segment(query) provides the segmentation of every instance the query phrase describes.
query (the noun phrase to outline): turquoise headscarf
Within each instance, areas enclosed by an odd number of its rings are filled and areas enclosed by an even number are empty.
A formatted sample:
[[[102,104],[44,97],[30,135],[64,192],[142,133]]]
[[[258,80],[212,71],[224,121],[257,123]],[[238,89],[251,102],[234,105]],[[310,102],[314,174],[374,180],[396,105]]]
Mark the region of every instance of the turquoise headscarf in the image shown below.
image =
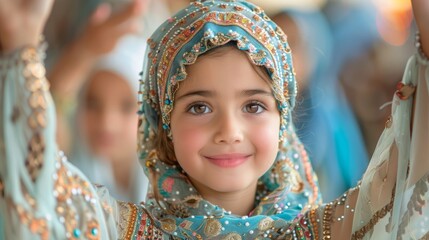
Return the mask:
[[[266,237],[281,233],[275,231],[286,227],[287,221],[291,221],[321,201],[316,178],[310,165],[305,151],[295,133],[291,118],[296,92],[295,76],[292,65],[291,51],[282,30],[273,23],[259,7],[245,1],[219,1],[198,1],[194,2],[161,25],[148,42],[150,49],[144,65],[140,89],[140,106],[141,123],[139,127],[140,135],[140,157],[146,173],[151,180],[154,188],[150,190],[146,207],[158,227],[175,236],[186,238],[226,237],[231,236]],[[153,143],[158,134],[158,127],[162,124],[162,130],[169,136],[170,126],[170,114],[174,106],[174,94],[178,88],[178,83],[186,80],[186,66],[194,63],[199,56],[215,48],[233,42],[238,49],[246,53],[254,64],[265,68],[272,80],[271,87],[281,115],[279,150],[275,163],[259,180],[257,195],[255,199],[257,206],[248,216],[237,216],[203,199],[189,181],[184,171],[177,165],[170,165],[161,161]]]

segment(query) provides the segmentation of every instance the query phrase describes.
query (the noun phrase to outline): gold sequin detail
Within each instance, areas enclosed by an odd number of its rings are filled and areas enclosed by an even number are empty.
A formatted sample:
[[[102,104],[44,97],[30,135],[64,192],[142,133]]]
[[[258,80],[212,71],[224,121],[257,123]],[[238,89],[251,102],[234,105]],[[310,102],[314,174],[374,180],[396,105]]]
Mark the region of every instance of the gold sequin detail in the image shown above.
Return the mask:
[[[162,219],[161,222],[161,228],[166,231],[170,233],[174,232],[176,229],[176,223],[174,219],[166,218],[168,219]]]
[[[91,191],[91,185],[85,180],[80,178],[77,174],[73,174],[66,166],[66,159],[63,153],[59,153],[59,158],[56,163],[57,172],[55,176],[54,195],[57,199],[56,212],[60,221],[65,227],[67,239],[81,239],[82,236],[87,236],[86,239],[96,240],[100,238],[99,230],[100,231],[98,222],[96,218],[94,201],[96,201]]]
[[[274,220],[269,217],[266,218],[260,221],[258,225],[258,229],[261,231],[265,231],[269,229],[273,226]]]
[[[331,232],[332,214],[332,203],[330,203],[325,206],[323,218],[323,223],[322,227],[323,231],[323,238],[324,240],[331,239]]]
[[[314,235],[314,239],[319,239],[319,235],[318,230],[319,230],[318,226],[316,213],[316,209],[311,209],[310,212],[310,221],[313,228],[312,227]]]
[[[22,224],[26,225],[33,234],[35,234],[39,235],[42,240],[48,240],[50,235],[49,234],[48,227],[46,219],[42,218],[37,218],[33,215],[31,211],[29,211],[25,210],[22,206],[18,205],[16,207],[18,214],[20,220]]]
[[[228,234],[225,238],[222,239],[225,240],[242,240],[242,237],[237,233],[232,233]]]
[[[214,219],[208,219],[206,222],[205,229],[204,227],[204,232],[207,237],[214,237],[220,234],[221,228],[222,226],[218,220]]]
[[[374,213],[372,219],[364,226],[360,229],[353,233],[351,239],[354,240],[363,239],[366,234],[371,230],[373,229],[375,225],[379,222],[379,220],[385,217],[387,213],[391,211],[393,207],[394,197],[394,190],[392,196],[392,197],[390,202],[388,204],[378,211]]]
[[[28,117],[28,123],[33,132],[28,143],[28,154],[25,165],[30,176],[33,181],[36,180],[43,165],[45,145],[44,137],[42,135],[42,130],[47,126],[46,115],[46,106],[47,108],[46,94],[49,89],[49,85],[45,77],[46,71],[38,56],[36,48],[25,48],[21,54],[22,59],[25,65],[23,72],[23,74],[26,80],[25,86],[29,92],[28,102],[31,109],[31,113]],[[14,112],[13,120],[16,121],[19,117],[19,112]]]
[[[390,128],[392,126],[393,122],[392,116],[389,116],[387,120],[386,119],[385,128]]]
[[[128,206],[130,210],[130,213],[129,218],[127,222],[128,222],[128,227],[126,231],[125,239],[132,239],[133,234],[134,230],[134,225],[136,221],[137,217],[137,208],[134,204],[130,203],[128,203]]]

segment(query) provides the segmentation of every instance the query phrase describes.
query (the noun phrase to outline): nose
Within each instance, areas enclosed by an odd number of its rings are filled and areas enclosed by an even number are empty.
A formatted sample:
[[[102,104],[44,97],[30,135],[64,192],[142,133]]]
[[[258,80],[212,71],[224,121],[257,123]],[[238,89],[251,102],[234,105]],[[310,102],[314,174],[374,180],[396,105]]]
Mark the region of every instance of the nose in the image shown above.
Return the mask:
[[[106,110],[102,110],[104,111],[100,111],[99,117],[99,121],[100,127],[104,133],[110,133],[114,132],[115,129],[118,124],[119,124],[118,119],[118,118],[114,112],[112,111]]]
[[[214,142],[217,144],[231,144],[238,143],[242,142],[244,137],[243,134],[243,124],[240,120],[240,117],[236,114],[232,112],[227,112],[218,116],[216,127],[216,132],[214,136]]]

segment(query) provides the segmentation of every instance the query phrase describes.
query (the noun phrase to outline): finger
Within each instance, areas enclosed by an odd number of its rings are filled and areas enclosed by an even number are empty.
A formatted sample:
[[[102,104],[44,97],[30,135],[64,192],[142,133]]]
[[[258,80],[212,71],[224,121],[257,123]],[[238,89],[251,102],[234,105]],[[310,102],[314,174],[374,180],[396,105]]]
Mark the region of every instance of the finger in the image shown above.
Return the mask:
[[[108,24],[111,25],[119,25],[132,18],[139,16],[143,11],[145,7],[146,1],[144,0],[133,0],[129,5],[117,14],[113,16],[108,20]]]
[[[137,0],[136,3],[135,10],[137,13],[137,15],[139,15],[147,9],[148,1],[146,0]]]
[[[99,5],[96,9],[92,14],[90,18],[90,24],[93,25],[98,25],[106,21],[110,16],[112,11],[110,5],[106,3],[102,3],[104,4]]]

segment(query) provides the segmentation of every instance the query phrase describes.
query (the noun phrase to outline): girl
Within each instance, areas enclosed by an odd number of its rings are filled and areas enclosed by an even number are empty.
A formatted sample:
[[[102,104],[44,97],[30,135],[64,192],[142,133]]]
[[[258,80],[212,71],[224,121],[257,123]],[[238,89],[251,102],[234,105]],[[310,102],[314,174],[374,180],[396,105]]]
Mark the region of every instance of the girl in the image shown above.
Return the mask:
[[[95,189],[86,181],[85,177],[66,161],[64,155],[56,153],[53,126],[44,122],[55,119],[38,52],[33,47],[25,47],[4,57],[1,65],[7,74],[2,82],[2,136],[8,137],[3,143],[0,173],[2,196],[0,203],[2,215],[3,236],[8,238],[133,239],[267,239],[279,238],[325,239],[426,237],[429,225],[424,217],[428,210],[423,200],[427,200],[427,174],[429,167],[425,158],[427,149],[419,147],[428,139],[427,131],[414,131],[411,146],[409,137],[413,87],[407,84],[417,84],[419,66],[428,62],[419,54],[410,60],[403,83],[394,100],[392,118],[359,188],[352,189],[335,201],[322,206],[316,181],[305,152],[297,139],[290,117],[296,91],[290,50],[283,32],[257,7],[244,1],[216,1],[195,2],[160,26],[149,42],[150,48],[142,76],[140,116],[141,158],[145,170],[153,183],[148,201],[139,205],[117,202],[102,188]],[[421,78],[417,91],[413,129],[426,129],[429,115],[424,103],[428,96],[426,78]],[[16,42],[2,34],[2,51],[9,52],[33,42]],[[419,25],[426,21],[423,9],[429,10],[429,5],[417,1]],[[12,4],[2,1],[1,10]],[[423,40],[428,39],[429,32],[422,32]],[[0,16],[5,17],[8,11],[2,12]],[[429,42],[423,42],[426,50]]]

